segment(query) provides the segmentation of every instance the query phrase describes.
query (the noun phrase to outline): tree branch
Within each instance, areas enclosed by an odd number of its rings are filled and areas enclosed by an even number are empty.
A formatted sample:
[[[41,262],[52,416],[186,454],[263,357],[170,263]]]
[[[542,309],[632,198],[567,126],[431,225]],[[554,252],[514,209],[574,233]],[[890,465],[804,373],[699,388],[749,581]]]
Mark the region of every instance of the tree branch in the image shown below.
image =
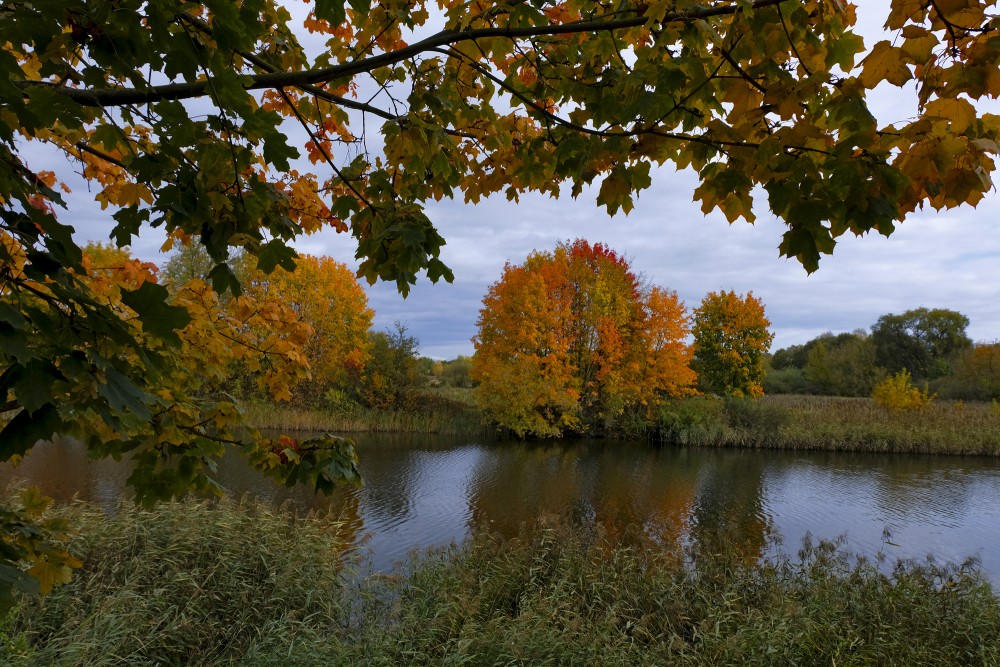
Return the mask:
[[[494,27],[459,30],[445,30],[401,49],[325,68],[292,72],[269,72],[250,76],[246,90],[257,90],[314,85],[396,64],[435,48],[485,38],[506,38],[511,40],[543,36],[615,31],[649,25],[652,21],[643,15],[625,18],[595,21],[585,20],[565,24],[517,27]],[[200,97],[206,94],[210,81],[196,81],[138,88],[81,89],[58,87],[46,82],[21,82],[20,86],[26,90],[43,86],[54,90],[83,106],[100,107],[111,107]],[[685,23],[700,19],[732,15],[742,11],[737,4],[667,13],[661,23]],[[756,0],[752,5],[756,9],[777,5],[790,0]]]

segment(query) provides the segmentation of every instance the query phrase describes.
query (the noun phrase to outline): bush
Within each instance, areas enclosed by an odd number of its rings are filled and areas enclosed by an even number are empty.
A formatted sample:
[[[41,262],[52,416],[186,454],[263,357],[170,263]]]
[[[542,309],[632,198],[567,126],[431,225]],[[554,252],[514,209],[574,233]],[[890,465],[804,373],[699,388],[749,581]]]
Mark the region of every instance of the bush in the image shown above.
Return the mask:
[[[721,439],[725,424],[721,401],[711,398],[691,398],[665,402],[660,405],[659,412],[653,430],[653,438],[666,443],[696,446],[712,445]]]
[[[925,384],[923,391],[912,384],[909,372],[905,369],[883,380],[876,385],[872,394],[872,398],[879,407],[895,412],[924,409],[934,400],[935,395],[931,394]]]
[[[763,384],[765,395],[776,394],[806,394],[814,392],[814,387],[806,378],[803,369],[792,367],[777,369],[769,368]]]

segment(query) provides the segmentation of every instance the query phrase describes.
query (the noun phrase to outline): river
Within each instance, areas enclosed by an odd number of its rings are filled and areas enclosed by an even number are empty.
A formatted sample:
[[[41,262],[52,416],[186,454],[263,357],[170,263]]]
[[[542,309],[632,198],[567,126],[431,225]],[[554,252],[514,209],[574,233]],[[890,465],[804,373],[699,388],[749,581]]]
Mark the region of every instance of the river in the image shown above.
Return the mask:
[[[889,559],[934,557],[941,562],[980,557],[984,573],[1000,589],[1000,462],[994,459],[811,452],[666,448],[620,441],[547,442],[479,442],[434,436],[372,436],[357,438],[364,487],[343,487],[330,497],[315,496],[303,489],[281,488],[245,466],[237,455],[227,457],[219,468],[218,481],[235,496],[248,492],[277,503],[288,501],[307,507],[332,510],[344,520],[348,534],[376,570],[387,571],[414,549],[459,542],[480,525],[511,534],[545,514],[568,515],[581,522],[600,522],[611,536],[636,527],[659,539],[696,540],[701,531],[722,529],[747,552],[765,554],[778,548],[794,554],[807,533],[824,538],[846,537],[848,550],[871,557],[880,551]],[[0,484],[26,480],[63,503],[77,496],[113,510],[126,488],[128,462],[89,461],[81,444],[66,438],[36,446],[19,467],[0,466]]]

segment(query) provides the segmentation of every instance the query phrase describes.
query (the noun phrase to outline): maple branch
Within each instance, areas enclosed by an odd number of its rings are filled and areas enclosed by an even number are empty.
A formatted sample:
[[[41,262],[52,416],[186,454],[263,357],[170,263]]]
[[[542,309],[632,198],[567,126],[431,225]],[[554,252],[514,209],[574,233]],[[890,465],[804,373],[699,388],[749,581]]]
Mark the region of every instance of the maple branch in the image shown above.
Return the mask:
[[[301,114],[287,93],[284,89],[279,89],[279,93],[292,110],[296,118],[308,134],[319,152],[323,155],[324,159],[337,176],[352,192],[361,201],[372,211],[377,213],[378,209],[357,189],[356,189],[351,181],[345,178],[330,156],[322,145],[321,140],[316,136],[308,122]]]
[[[634,17],[598,21],[584,20],[564,24],[539,26],[470,28],[463,30],[445,30],[401,49],[325,68],[292,72],[277,71],[251,75],[245,89],[250,90],[274,89],[319,84],[396,64],[436,48],[484,38],[506,38],[512,40],[550,35],[561,35],[613,31],[649,25],[653,22],[643,15]],[[201,80],[140,88],[119,88],[85,89],[58,87],[49,82],[22,81],[18,83],[23,90],[41,87],[51,89],[83,106],[110,107],[170,100],[181,100],[204,96],[211,80]],[[667,13],[659,24],[692,22],[696,20],[736,14],[743,9],[736,4]],[[778,5],[791,0],[755,0],[752,5],[755,9]]]
[[[752,77],[742,68],[725,47],[718,46],[722,56],[725,60],[742,78],[744,80],[763,94],[767,94],[767,89]]]
[[[561,117],[555,114],[517,90],[509,86],[478,63],[467,58],[459,52],[455,52],[442,49],[434,50],[448,56],[465,60],[466,64],[476,69],[502,89],[507,91],[525,104],[544,116],[546,120],[566,128],[582,133],[603,138],[633,138],[642,134],[648,134],[681,141],[690,141],[718,148],[729,147],[758,148],[760,144],[748,142],[732,142],[712,139],[698,135],[688,135],[662,131],[649,128],[630,131],[617,131],[588,128]]]
[[[83,152],[88,153],[102,160],[119,167],[125,169],[127,168],[125,163],[90,146],[82,141],[79,141],[74,144],[74,147]]]
[[[294,87],[313,96],[336,105],[373,114],[387,120],[396,120],[400,117],[390,113],[380,108],[333,94],[318,86],[306,84]],[[279,67],[259,56],[250,52],[238,51],[239,55],[258,68],[272,74],[282,72]],[[202,19],[184,13],[179,17],[210,37],[214,34],[210,25]]]

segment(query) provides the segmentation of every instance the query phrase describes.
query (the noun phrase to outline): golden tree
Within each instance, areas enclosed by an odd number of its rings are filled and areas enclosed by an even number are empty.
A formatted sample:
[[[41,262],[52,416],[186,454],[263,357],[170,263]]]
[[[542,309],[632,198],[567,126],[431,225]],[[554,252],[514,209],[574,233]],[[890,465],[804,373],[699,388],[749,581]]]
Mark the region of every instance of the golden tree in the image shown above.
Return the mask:
[[[756,397],[763,393],[763,382],[766,372],[764,360],[774,336],[769,329],[770,322],[765,315],[763,303],[749,292],[744,296],[731,291],[710,292],[694,312],[694,358],[701,385],[708,391],[724,395]]]
[[[322,399],[326,391],[357,379],[369,357],[370,342],[369,335],[374,311],[368,307],[367,296],[351,269],[330,258],[299,254],[293,271],[277,268],[268,275],[258,270],[251,271],[247,281],[246,294],[254,300],[263,301],[273,300],[285,303],[293,310],[301,321],[309,325],[312,332],[302,348],[311,370],[309,380],[298,385],[296,393],[305,401],[314,404]]]
[[[507,265],[500,280],[491,286],[480,310],[471,377],[479,382],[475,399],[489,419],[519,435],[558,436],[566,432],[591,432],[612,427],[626,412],[646,409],[662,397],[690,394],[696,377],[689,367],[690,351],[684,340],[689,330],[687,314],[675,293],[656,287],[643,289],[626,260],[605,246],[580,240],[570,244],[560,244],[554,252],[535,252],[520,266]]]

